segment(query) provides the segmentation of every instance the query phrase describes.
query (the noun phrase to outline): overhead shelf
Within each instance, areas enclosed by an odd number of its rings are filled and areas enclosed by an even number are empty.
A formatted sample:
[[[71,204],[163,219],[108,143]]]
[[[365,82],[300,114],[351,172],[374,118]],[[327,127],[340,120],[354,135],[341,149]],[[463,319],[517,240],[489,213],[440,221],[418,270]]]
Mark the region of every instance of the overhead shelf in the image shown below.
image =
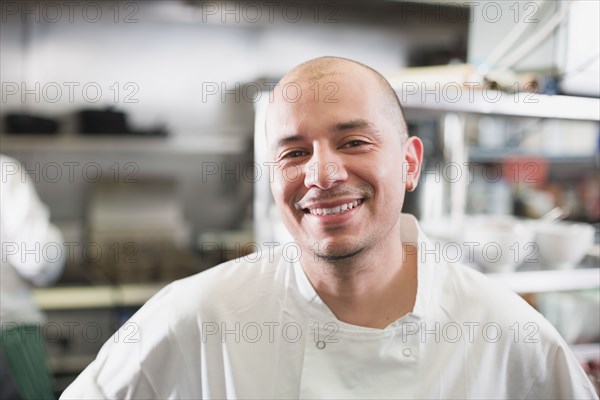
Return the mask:
[[[0,136],[0,148],[2,152],[39,151],[44,151],[78,153],[91,152],[95,153],[100,152],[153,153],[181,155],[192,154],[240,154],[249,149],[250,142],[246,137],[238,135],[207,135],[168,137],[137,137],[118,135],[95,135],[91,136],[62,134],[54,136],[47,135],[27,134],[12,135],[4,134]]]
[[[522,271],[507,273],[495,273],[487,274],[488,277],[501,283],[518,293],[537,293],[559,291],[567,291],[600,288],[600,268],[581,268],[583,269],[560,270]]]
[[[403,92],[402,88],[396,88],[396,92],[402,104],[405,109],[426,110],[448,112],[470,113],[526,117],[600,121],[600,99],[570,96],[524,93],[514,93],[492,90],[470,89],[456,85],[451,87],[442,86],[434,90],[409,90],[415,86],[406,86],[407,90]]]

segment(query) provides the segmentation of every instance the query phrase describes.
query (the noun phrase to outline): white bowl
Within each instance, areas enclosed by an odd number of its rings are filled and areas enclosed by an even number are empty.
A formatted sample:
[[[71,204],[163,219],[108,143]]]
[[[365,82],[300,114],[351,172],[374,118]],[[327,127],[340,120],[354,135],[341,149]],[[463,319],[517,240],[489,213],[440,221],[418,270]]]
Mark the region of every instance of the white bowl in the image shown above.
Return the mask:
[[[471,249],[473,261],[480,265],[485,272],[497,273],[514,271],[529,255],[528,247],[532,247],[535,233],[530,224],[509,216],[479,216],[470,218],[465,222],[464,233],[464,245]]]
[[[551,223],[541,223],[536,225],[536,241],[539,247],[540,260],[543,266],[550,269],[568,269],[575,268],[582,260],[594,242],[595,229],[590,224],[562,221]]]

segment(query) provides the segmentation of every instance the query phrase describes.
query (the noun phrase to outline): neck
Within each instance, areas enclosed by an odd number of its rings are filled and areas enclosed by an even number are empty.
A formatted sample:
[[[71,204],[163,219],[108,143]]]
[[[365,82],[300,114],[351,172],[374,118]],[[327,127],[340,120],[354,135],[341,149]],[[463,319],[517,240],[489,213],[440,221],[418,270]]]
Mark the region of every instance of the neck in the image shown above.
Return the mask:
[[[415,302],[417,285],[417,260],[416,251],[400,244],[400,239],[393,236],[386,242],[381,243],[376,247],[364,250],[349,258],[332,262],[310,259],[312,254],[302,261],[306,275],[319,296],[339,320],[355,325],[382,329],[412,310]]]

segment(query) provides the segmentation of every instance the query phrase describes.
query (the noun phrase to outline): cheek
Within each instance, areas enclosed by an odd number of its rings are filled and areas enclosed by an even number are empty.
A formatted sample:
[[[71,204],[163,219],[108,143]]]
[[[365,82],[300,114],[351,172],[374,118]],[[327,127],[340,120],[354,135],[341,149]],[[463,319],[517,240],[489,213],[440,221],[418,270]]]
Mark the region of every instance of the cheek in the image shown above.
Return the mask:
[[[284,195],[284,186],[282,185],[282,181],[277,177],[273,177],[270,185],[271,187],[271,191],[276,204],[280,204]]]
[[[405,179],[405,175],[402,170],[402,163],[398,159],[390,158],[390,159],[371,168],[370,171],[370,180],[375,187],[376,191],[380,193],[382,198],[386,201],[394,202],[401,201],[404,195]]]
[[[284,205],[288,203],[290,199],[294,194],[293,184],[286,179],[284,179],[283,175],[278,171],[272,179],[271,186],[271,190],[275,201],[277,205]]]

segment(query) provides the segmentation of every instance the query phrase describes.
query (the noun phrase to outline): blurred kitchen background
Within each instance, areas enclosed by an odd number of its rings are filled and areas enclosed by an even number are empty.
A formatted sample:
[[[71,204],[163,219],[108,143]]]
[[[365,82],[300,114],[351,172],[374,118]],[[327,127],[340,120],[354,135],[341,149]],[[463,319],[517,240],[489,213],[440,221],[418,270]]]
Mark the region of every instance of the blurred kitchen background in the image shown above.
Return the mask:
[[[50,362],[57,394],[92,360],[103,342],[164,284],[254,251],[268,251],[265,242],[286,240],[270,198],[263,142],[263,117],[269,89],[289,68],[309,59],[327,54],[363,61],[388,76],[404,105],[411,132],[425,142],[425,164],[417,191],[407,195],[405,210],[421,218],[423,229],[443,246],[485,236],[513,256],[515,239],[522,253],[507,260],[466,259],[463,255],[445,254],[481,270],[520,293],[553,322],[572,346],[597,384],[600,355],[600,280],[598,234],[600,219],[599,151],[600,147],[599,3],[595,1],[377,1],[241,2],[172,0],[164,1],[81,1],[72,6],[50,1],[22,2],[1,1],[0,74],[2,85],[0,152],[21,161],[69,246],[65,270],[56,286],[35,290],[36,299],[53,328],[43,331],[49,347]],[[67,328],[76,321],[74,336]]]

